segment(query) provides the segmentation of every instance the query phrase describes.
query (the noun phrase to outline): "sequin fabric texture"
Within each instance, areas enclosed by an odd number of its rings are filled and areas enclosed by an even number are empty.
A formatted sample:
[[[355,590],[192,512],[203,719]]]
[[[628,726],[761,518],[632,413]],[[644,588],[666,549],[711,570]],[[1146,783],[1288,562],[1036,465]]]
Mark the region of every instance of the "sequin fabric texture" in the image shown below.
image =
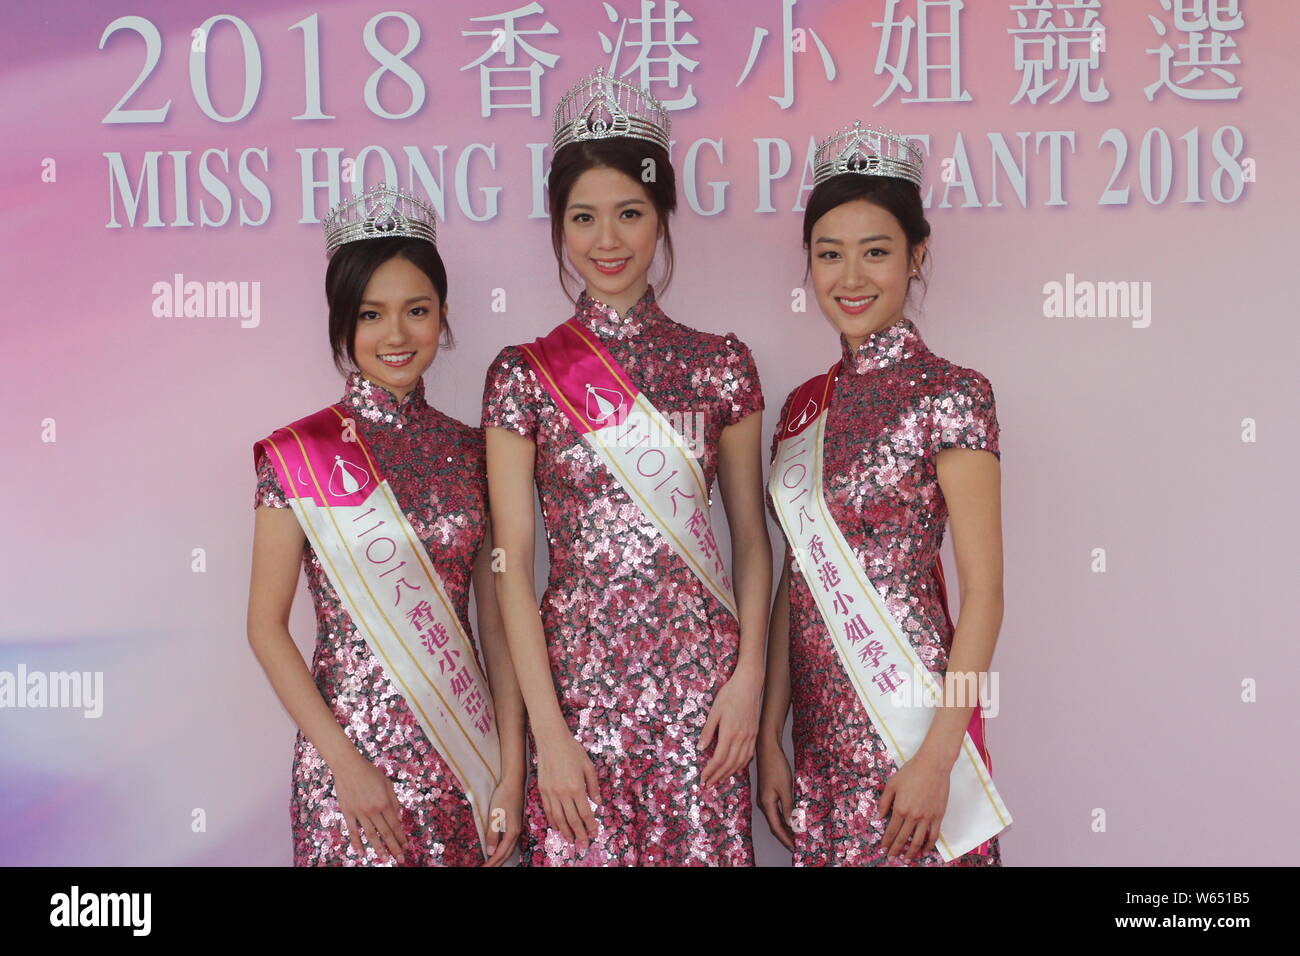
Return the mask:
[[[427,738],[416,717],[345,610],[309,540],[304,544],[303,567],[316,610],[317,634],[311,669],[321,694],[360,753],[393,781],[408,842],[406,865],[478,865],[484,859],[472,813],[457,777]],[[422,379],[403,400],[355,371],[348,378],[341,403],[375,456],[377,465],[442,579],[462,625],[474,641],[467,610],[473,563],[488,526],[483,429],[469,426],[428,405]],[[363,839],[364,857],[358,857],[344,833],[331,770],[313,744],[299,730],[293,756],[291,810],[295,865],[387,865]],[[267,455],[262,457],[258,468],[255,506],[288,507],[285,493]]]
[[[702,752],[697,743],[716,694],[736,668],[740,626],[678,556],[558,408],[518,346],[508,346],[493,361],[485,381],[483,424],[512,430],[536,443],[535,478],[549,544],[550,572],[540,609],[559,704],[567,724],[592,760],[600,780],[599,832],[584,855],[548,825],[537,785],[536,747],[529,727],[530,764],[520,865],[752,865],[751,792],[748,769],[706,788],[698,780],[717,743]],[[733,333],[723,336],[690,329],[664,315],[651,287],[625,315],[582,292],[576,304],[576,318],[597,337],[657,409],[673,421],[696,422],[694,412],[703,416],[701,465],[708,488],[713,489],[721,430],[764,407],[759,380],[750,350]]]
[[[871,335],[854,351],[841,335],[842,365],[830,402],[824,440],[824,492],[830,512],[890,612],[914,646],[921,661],[936,674],[946,671],[952,636],[932,575],[949,513],[936,475],[936,453],[947,446],[983,449],[1000,456],[994,398],[990,384],[979,372],[954,365],[929,351],[912,321],[905,319]],[[872,820],[894,765],[847,675],[803,575],[790,566],[790,666],[793,713],[795,851],[795,866],[848,865],[1002,865],[997,837],[990,840],[985,854],[968,853],[947,864],[936,849],[909,860],[900,855],[888,860],[880,846],[888,820]],[[766,502],[774,520],[778,520],[769,489]],[[779,422],[789,414],[792,395],[786,401]],[[778,435],[774,434],[769,458],[775,459]],[[789,566],[792,554],[787,541],[785,559]]]

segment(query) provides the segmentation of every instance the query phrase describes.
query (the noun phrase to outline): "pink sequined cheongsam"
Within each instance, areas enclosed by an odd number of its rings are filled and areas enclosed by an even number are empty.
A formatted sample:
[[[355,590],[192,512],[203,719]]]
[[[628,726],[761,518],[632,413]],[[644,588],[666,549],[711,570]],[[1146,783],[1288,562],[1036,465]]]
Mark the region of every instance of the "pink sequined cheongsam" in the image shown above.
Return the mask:
[[[490,366],[485,383],[483,425],[512,430],[536,443],[535,476],[549,545],[550,577],[540,604],[552,676],[565,722],[591,758],[600,780],[599,832],[584,856],[548,824],[537,786],[536,752],[530,726],[531,771],[527,783],[521,865],[752,865],[751,788],[747,769],[706,788],[698,780],[717,743],[702,752],[697,742],[717,692],[733,673],[739,653],[739,622],[694,575],[556,405],[518,346],[504,348]],[[702,412],[702,456],[698,459],[710,490],[716,477],[721,430],[764,407],[751,351],[734,334],[718,335],[687,328],[663,314],[650,287],[625,315],[582,293],[574,316],[597,337],[656,408],[674,422]]]
[[[982,448],[1000,457],[994,398],[989,381],[979,372],[955,365],[929,351],[912,321],[906,319],[872,334],[854,351],[841,335],[842,363],[829,405],[824,441],[824,494],[831,513],[877,591],[926,666],[937,674],[945,673],[953,634],[932,575],[949,512],[937,479],[935,454],[947,447]],[[803,575],[793,568],[788,541],[785,556],[789,572],[791,698],[793,704],[795,865],[946,865],[936,848],[911,860],[899,855],[889,861],[879,847],[888,821],[872,819],[894,764],[849,679]],[[948,865],[1002,865],[996,836],[985,845],[985,853],[966,853]],[[786,421],[793,393],[787,399],[778,422]],[[769,489],[767,503],[775,521],[776,513]],[[770,454],[775,460],[778,436],[774,434]]]
[[[341,726],[363,756],[392,780],[408,842],[405,854],[407,866],[478,865],[484,858],[471,809],[453,772],[427,738],[419,722],[342,605],[309,540],[304,544],[303,567],[315,607],[317,632],[311,670],[321,694]],[[474,640],[468,614],[472,567],[488,526],[484,436],[481,428],[470,427],[427,404],[422,378],[403,400],[354,371],[348,378],[341,402],[376,458],[376,463],[441,577],[464,630]],[[344,833],[331,770],[313,744],[299,730],[293,758],[291,810],[295,865],[384,865],[363,839],[364,856],[358,857]],[[255,506],[288,507],[285,494],[267,455],[258,468]]]

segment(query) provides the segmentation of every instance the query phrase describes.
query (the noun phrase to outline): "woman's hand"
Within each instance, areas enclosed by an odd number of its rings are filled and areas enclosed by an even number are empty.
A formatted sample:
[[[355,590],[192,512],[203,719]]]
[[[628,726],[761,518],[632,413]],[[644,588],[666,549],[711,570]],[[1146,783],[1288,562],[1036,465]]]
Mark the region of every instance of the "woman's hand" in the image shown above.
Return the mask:
[[[401,807],[389,778],[358,753],[355,759],[349,759],[336,769],[332,768],[336,795],[344,820],[346,832],[357,855],[364,858],[365,853],[361,843],[361,831],[365,832],[368,842],[381,858],[396,859],[398,863],[405,863],[404,851],[407,845],[407,837],[401,821]]]
[[[947,805],[952,764],[922,749],[904,764],[887,782],[875,818],[882,819],[892,810],[892,815],[881,844],[888,856],[900,855],[911,841],[908,857],[913,858],[934,848]]]
[[[711,786],[747,768],[754,754],[754,747],[758,732],[763,676],[761,670],[755,674],[743,673],[738,669],[718,692],[700,736],[699,748],[702,753],[716,736],[717,746],[701,777],[701,786]]]
[[[488,854],[483,866],[501,867],[513,852],[522,832],[523,780],[503,780],[494,789],[489,806],[489,820],[486,838]]]
[[[793,806],[793,781],[790,765],[780,744],[766,744],[758,748],[758,801],[772,833],[787,849],[793,852],[794,848],[790,817]]]
[[[538,739],[538,789],[549,825],[556,828],[566,840],[577,845],[580,851],[585,852],[590,842],[599,832],[599,825],[588,803],[588,799],[599,806],[600,800],[599,780],[595,768],[582,745],[571,736],[565,735],[546,743]]]

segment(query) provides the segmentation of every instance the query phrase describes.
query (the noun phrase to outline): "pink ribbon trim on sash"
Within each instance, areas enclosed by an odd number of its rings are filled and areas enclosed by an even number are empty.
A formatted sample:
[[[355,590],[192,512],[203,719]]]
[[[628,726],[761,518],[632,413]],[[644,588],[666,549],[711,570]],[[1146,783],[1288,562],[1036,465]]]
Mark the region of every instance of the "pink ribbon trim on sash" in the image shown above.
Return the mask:
[[[594,335],[572,318],[533,342],[520,347],[546,389],[582,435],[610,425],[620,424],[629,416],[640,390],[621,374],[620,366]]]
[[[268,455],[287,497],[313,500],[319,506],[354,506],[363,504],[376,489],[381,479],[359,433],[353,428],[355,442],[343,441],[344,423],[349,420],[343,405],[332,405],[277,430],[266,438],[254,443],[253,450],[255,469],[263,455]]]

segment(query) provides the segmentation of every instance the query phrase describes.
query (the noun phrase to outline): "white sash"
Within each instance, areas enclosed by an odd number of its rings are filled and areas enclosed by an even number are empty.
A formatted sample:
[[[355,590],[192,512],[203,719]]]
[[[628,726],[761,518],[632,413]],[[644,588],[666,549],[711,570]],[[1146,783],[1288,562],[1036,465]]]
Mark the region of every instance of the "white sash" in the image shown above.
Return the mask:
[[[823,491],[823,438],[834,371],[803,386],[791,405],[790,421],[777,423],[782,432],[768,483],[778,516],[829,635],[853,687],[898,768],[917,752],[928,732],[936,703],[943,700],[942,685],[924,664],[863,569],[828,509]],[[951,773],[949,799],[936,845],[946,863],[958,858],[1006,828],[1012,820],[968,731]]]
[[[454,772],[470,805],[485,854],[491,796],[499,779],[500,753],[490,690],[444,584],[360,436],[348,429],[349,442],[343,438],[346,416],[334,405],[278,431],[258,444],[271,458],[291,505],[349,616],[415,715],[427,737]]]
[[[595,336],[573,319],[534,342],[520,347],[557,404],[614,477],[692,571],[733,617],[739,617],[733,591],[713,530],[704,473],[682,436],[630,379]]]

